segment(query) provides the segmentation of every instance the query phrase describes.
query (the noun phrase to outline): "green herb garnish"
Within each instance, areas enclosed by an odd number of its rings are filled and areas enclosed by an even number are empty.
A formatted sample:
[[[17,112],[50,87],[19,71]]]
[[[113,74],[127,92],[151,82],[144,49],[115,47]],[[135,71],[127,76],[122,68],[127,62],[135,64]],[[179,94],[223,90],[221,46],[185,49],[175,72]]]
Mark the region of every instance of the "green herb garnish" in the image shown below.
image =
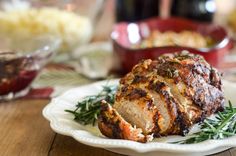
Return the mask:
[[[231,102],[229,100],[229,106],[226,106],[223,112],[221,112],[217,113],[215,117],[211,119],[209,118],[205,119],[203,123],[200,126],[201,131],[198,132],[191,135],[185,140],[178,141],[172,143],[185,144],[190,144],[197,143],[211,139],[217,140],[226,138],[232,136],[236,135],[236,108],[233,107]],[[84,125],[92,124],[94,126],[100,113],[100,109],[101,101],[104,100],[111,104],[114,104],[115,98],[115,94],[117,90],[117,86],[103,86],[103,88],[101,92],[96,95],[88,96],[87,96],[81,101],[76,105],[76,109],[74,110],[65,110],[65,111],[73,114],[76,121]]]
[[[74,120],[84,125],[90,124],[95,125],[97,118],[100,113],[100,108],[101,102],[102,100],[106,100],[108,103],[113,104],[114,102],[114,96],[117,89],[117,86],[103,86],[103,88],[101,92],[97,95],[86,96],[82,101],[78,102],[78,103],[75,110],[65,110],[65,111],[73,114],[74,116]]]
[[[229,102],[229,106],[224,108],[226,109],[222,112],[217,113],[214,119],[208,119],[210,118],[205,119],[203,123],[201,125],[201,131],[193,134],[188,139],[176,142],[173,143],[185,144],[189,144],[198,143],[207,140],[212,139],[217,140],[226,138],[232,136],[236,135],[236,108],[233,108],[233,107],[230,101]]]

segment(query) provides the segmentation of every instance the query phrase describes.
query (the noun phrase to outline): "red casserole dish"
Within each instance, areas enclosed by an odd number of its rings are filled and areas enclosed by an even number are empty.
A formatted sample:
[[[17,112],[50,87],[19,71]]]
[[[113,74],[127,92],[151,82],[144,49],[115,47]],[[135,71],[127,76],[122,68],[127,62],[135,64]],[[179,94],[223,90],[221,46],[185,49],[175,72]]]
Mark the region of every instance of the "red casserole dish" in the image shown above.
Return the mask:
[[[123,72],[127,72],[131,70],[133,66],[143,59],[154,59],[163,54],[168,53],[179,52],[183,50],[188,50],[189,52],[202,55],[210,64],[218,68],[223,61],[224,61],[224,57],[229,51],[233,46],[233,43],[228,36],[224,28],[213,24],[199,23],[194,22],[189,20],[178,18],[172,18],[164,19],[156,18],[152,18],[147,20],[141,21],[137,23],[128,23],[124,22],[116,24],[111,35],[114,50],[118,57],[122,67]],[[207,48],[199,48],[199,49],[187,47],[177,46],[170,46],[156,47],[135,49],[131,47],[132,43],[132,40],[139,39],[143,38],[142,34],[144,34],[146,30],[150,32],[154,30],[158,30],[162,32],[169,31],[180,32],[186,30],[195,31],[205,36],[211,37],[215,42],[214,46]]]

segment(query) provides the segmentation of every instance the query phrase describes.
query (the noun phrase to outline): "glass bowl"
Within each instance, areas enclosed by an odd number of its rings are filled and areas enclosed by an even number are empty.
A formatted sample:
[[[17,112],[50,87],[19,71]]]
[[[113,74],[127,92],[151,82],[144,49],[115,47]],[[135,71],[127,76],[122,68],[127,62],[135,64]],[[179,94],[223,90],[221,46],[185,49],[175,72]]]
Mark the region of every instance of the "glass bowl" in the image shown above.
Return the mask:
[[[61,39],[62,43],[59,52],[71,52],[79,46],[89,42],[91,40],[93,33],[93,28],[99,16],[99,12],[101,12],[103,4],[105,0],[88,0],[84,1],[80,0],[0,0],[0,33],[6,33],[16,38],[21,38],[21,36],[28,37],[34,37],[40,35],[51,35]]]
[[[5,100],[10,100],[16,98],[21,97],[27,94],[29,90],[31,84],[45,64],[50,60],[55,53],[57,49],[60,45],[60,39],[49,36],[42,36],[34,38],[21,38],[21,40],[16,39],[5,36],[0,36],[0,41],[1,39],[0,46],[0,101]]]

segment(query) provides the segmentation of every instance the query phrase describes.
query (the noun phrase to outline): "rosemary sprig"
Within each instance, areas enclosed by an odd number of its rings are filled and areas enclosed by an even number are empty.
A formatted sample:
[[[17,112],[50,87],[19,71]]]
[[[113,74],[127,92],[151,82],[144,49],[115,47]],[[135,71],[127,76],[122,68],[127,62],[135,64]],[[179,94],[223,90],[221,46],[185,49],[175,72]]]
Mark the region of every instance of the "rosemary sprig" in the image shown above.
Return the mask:
[[[217,114],[214,119],[211,119],[207,118],[201,125],[201,131],[193,134],[192,135],[191,137],[185,140],[183,140],[173,143],[184,144],[189,144],[198,143],[206,140],[213,139],[215,140],[222,139],[235,135],[236,135],[236,108],[233,108],[232,104],[229,100],[229,106],[224,108],[226,109],[222,112],[217,113]]]
[[[225,107],[224,111],[222,112],[217,113],[215,117],[212,119],[208,118],[204,120],[204,121],[200,126],[200,131],[191,135],[188,139],[175,142],[171,142],[173,143],[184,144],[189,144],[198,143],[207,140],[212,139],[216,140],[219,139],[223,139],[231,136],[236,135],[236,108],[233,107],[231,102],[229,100],[229,106]],[[99,94],[85,97],[83,100],[78,102],[75,110],[65,110],[65,111],[73,114],[76,121],[84,125],[91,124],[94,126],[100,113],[100,101],[105,100],[111,104],[114,104],[116,89],[117,91],[117,86],[103,86],[102,90]]]
[[[74,116],[74,120],[84,125],[91,124],[94,126],[96,122],[97,118],[100,113],[100,107],[101,103],[99,103],[103,100],[105,100],[111,104],[115,103],[114,102],[114,96],[117,89],[117,86],[103,86],[103,88],[101,92],[96,95],[86,96],[83,100],[78,102],[75,110],[65,110],[65,111],[73,114]]]

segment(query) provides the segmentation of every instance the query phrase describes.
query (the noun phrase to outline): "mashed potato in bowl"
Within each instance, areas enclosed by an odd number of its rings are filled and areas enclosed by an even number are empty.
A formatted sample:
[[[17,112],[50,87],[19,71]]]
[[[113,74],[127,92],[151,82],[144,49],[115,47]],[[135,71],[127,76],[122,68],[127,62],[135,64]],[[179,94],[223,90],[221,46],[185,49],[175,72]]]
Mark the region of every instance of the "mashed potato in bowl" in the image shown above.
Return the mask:
[[[91,22],[89,18],[77,15],[76,13],[49,7],[41,8],[40,9],[34,8],[19,10],[4,11],[0,11],[0,34],[6,35],[14,38],[19,41],[22,38],[29,38],[44,35],[51,35],[59,38],[62,40],[62,44],[60,50],[62,52],[72,51],[75,47],[87,42],[91,39],[92,33],[92,26]]]

